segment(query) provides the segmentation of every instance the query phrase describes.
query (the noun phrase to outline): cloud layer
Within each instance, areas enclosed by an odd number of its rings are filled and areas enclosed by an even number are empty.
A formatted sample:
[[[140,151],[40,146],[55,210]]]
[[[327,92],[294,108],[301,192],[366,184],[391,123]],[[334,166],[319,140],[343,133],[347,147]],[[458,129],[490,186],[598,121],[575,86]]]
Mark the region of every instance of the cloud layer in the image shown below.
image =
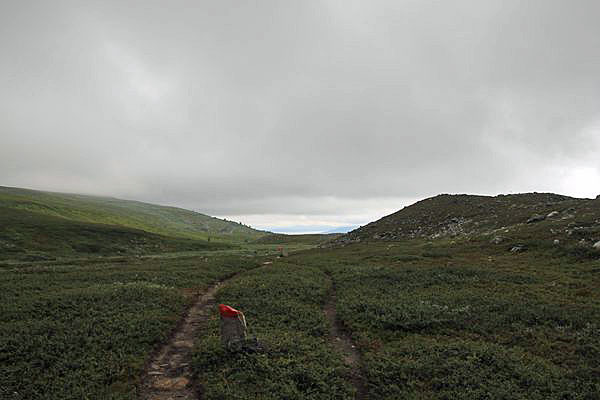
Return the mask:
[[[419,198],[443,192],[494,193],[525,191],[550,191],[579,196],[594,196],[600,192],[600,26],[600,3],[594,0],[562,1],[343,1],[179,2],[145,1],[117,2],[3,2],[0,11],[0,184],[44,189],[110,195],[176,205],[251,223],[257,226],[361,224],[395,210]]]

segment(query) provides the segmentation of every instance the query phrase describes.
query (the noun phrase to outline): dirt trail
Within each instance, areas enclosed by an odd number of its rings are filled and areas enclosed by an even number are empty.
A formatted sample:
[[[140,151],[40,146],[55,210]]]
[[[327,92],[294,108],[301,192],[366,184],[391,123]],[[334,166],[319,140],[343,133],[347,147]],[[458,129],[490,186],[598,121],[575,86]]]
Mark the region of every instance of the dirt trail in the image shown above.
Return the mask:
[[[210,316],[215,306],[215,293],[224,281],[211,287],[196,299],[170,339],[151,360],[143,376],[140,394],[140,398],[144,400],[187,400],[198,399],[198,390],[192,379],[192,374],[190,366],[192,352],[194,341]]]
[[[351,378],[351,382],[356,390],[356,394],[355,399],[360,400],[367,398],[367,392],[363,372],[361,355],[350,337],[345,331],[337,317],[336,310],[336,292],[335,285],[332,281],[332,286],[328,301],[324,308],[324,312],[327,319],[330,323],[331,328],[330,333],[330,340],[333,345],[343,356],[345,364],[350,368]]]

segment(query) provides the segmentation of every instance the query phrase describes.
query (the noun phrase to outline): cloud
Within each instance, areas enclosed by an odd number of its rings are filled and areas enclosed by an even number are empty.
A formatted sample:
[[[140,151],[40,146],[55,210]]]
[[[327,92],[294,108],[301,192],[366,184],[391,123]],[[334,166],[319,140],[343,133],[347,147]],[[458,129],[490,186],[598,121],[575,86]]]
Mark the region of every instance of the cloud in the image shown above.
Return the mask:
[[[380,1],[266,2],[231,5],[225,2],[110,2],[3,3],[0,7],[0,168],[0,184],[109,195],[183,206],[222,216],[244,216],[259,225],[274,224],[274,216],[291,225],[319,224],[325,214],[330,224],[364,223],[401,207],[407,199],[417,199],[443,192],[487,193],[544,190],[591,197],[600,191],[598,152],[600,148],[600,28],[595,17],[600,14],[598,1],[513,1]]]

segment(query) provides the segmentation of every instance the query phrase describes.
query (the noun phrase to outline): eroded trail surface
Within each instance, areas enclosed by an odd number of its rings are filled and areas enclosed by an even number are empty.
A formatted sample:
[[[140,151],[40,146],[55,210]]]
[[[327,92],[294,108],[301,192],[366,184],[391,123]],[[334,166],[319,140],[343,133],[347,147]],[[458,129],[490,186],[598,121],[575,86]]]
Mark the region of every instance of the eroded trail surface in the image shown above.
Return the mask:
[[[332,282],[332,287],[328,301],[324,308],[324,312],[326,317],[330,323],[331,328],[330,333],[330,339],[333,345],[343,356],[345,364],[350,368],[351,376],[351,380],[356,390],[356,395],[355,399],[367,399],[367,394],[362,365],[362,359],[360,354],[349,335],[347,334],[337,318],[336,309],[336,297],[335,284]]]
[[[192,375],[190,365],[194,341],[202,329],[215,307],[215,294],[222,282],[211,287],[203,294],[199,296],[175,331],[168,343],[163,346],[149,364],[142,380],[141,399],[148,400],[187,400],[198,399],[197,387],[192,381]]]

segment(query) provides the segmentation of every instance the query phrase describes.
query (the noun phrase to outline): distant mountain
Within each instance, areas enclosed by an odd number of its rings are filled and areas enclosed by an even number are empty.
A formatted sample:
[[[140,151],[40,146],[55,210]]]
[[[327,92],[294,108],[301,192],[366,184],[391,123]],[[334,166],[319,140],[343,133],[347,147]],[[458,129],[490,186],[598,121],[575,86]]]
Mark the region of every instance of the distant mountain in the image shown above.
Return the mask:
[[[524,193],[498,196],[456,195],[443,194],[423,200],[357,229],[339,238],[335,242],[340,244],[364,241],[381,240],[389,241],[420,238],[430,240],[449,238],[475,238],[489,240],[498,243],[519,243],[538,239],[544,245],[554,242],[576,244],[582,248],[590,248],[600,240],[600,196],[595,199],[581,199],[549,193]]]
[[[172,237],[205,240],[209,239],[224,242],[235,242],[255,240],[267,233],[237,223],[223,220],[192,211],[174,207],[163,206],[135,201],[123,200],[114,198],[49,192],[0,186],[0,214],[6,210],[21,210],[40,215],[62,218],[72,221],[118,226]]]
[[[333,229],[323,232],[325,234],[338,233],[347,233],[356,229],[360,226],[356,225],[350,225],[352,226],[347,226],[337,227]]]

